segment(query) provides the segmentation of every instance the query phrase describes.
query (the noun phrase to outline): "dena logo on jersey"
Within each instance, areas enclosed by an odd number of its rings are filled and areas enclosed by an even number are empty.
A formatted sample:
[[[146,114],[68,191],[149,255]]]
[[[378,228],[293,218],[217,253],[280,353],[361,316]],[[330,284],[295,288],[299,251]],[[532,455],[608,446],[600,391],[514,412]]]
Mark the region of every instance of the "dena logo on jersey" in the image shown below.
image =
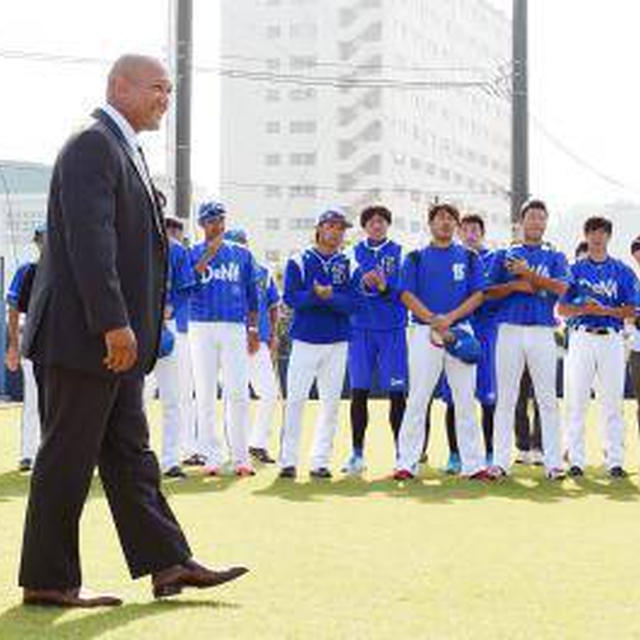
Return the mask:
[[[202,278],[202,282],[206,284],[213,280],[231,282],[236,283],[240,283],[240,268],[238,264],[234,263],[227,264],[224,264],[214,269],[209,264]]]
[[[466,267],[465,263],[453,263],[452,266],[453,277],[454,281],[458,282],[459,281],[463,281],[465,278]]]

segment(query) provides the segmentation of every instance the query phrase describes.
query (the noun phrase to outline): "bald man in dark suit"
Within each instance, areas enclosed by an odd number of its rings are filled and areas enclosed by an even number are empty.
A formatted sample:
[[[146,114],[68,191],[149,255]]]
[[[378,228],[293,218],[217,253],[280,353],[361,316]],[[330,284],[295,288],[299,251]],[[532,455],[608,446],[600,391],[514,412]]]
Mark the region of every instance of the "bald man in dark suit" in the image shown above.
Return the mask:
[[[97,465],[132,578],[151,574],[154,597],[174,596],[186,587],[209,587],[231,580],[247,572],[243,566],[214,572],[193,561],[187,540],[160,490],[157,459],[149,447],[148,427],[142,404],[143,375],[154,367],[165,305],[166,241],[159,204],[136,133],[157,129],[168,105],[171,84],[161,63],[149,57],[128,54],[115,62],[108,79],[107,103],[94,113],[94,123],[70,139],[59,154],[53,172],[49,196],[46,243],[32,291],[23,350],[34,361],[44,401],[43,441],[35,462],[26,517],[20,575],[24,603],[82,607],[120,605],[116,596],[93,594],[82,588],[78,543],[79,518]]]

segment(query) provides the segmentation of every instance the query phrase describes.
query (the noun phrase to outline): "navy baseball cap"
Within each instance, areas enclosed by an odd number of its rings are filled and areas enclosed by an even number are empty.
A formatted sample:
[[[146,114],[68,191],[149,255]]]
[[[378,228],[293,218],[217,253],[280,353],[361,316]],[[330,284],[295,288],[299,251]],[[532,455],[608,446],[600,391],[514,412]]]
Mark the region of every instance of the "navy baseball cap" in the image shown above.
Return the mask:
[[[246,232],[242,229],[239,228],[235,229],[231,229],[224,232],[223,239],[237,244],[246,245],[248,244],[248,240]]]
[[[205,221],[226,216],[226,209],[222,203],[214,201],[206,201],[199,206],[197,218],[200,225],[202,225]]]
[[[353,226],[348,220],[344,211],[338,207],[332,207],[321,212],[318,216],[316,222],[316,227],[327,222],[341,222],[345,228],[349,228]]]

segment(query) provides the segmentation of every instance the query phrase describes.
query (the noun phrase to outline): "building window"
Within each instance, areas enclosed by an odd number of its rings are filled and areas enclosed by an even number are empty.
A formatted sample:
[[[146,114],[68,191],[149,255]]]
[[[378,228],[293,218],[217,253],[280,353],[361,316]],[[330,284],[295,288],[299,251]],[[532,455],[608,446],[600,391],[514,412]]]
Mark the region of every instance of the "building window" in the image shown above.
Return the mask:
[[[281,29],[279,25],[267,25],[265,33],[267,39],[276,39],[280,38],[281,34]]]
[[[406,228],[406,222],[404,218],[400,217],[395,219],[394,220],[394,227],[399,230],[403,232]]]
[[[281,161],[281,157],[279,153],[275,153],[271,154],[267,154],[265,157],[265,164],[268,166],[276,166],[280,165]]]
[[[280,198],[282,194],[281,187],[277,185],[266,185],[264,191],[265,197],[270,198]]]
[[[267,102],[276,102],[280,101],[280,91],[276,89],[268,89],[265,94],[265,98]]]
[[[271,134],[275,134],[280,133],[281,129],[280,122],[278,121],[269,121],[265,123],[265,129],[266,133]]]
[[[317,37],[317,24],[310,22],[300,22],[298,23],[292,23],[290,26],[290,38],[295,39],[299,38],[302,39],[311,39]]]
[[[314,218],[293,218],[289,220],[289,228],[292,230],[300,230],[313,229],[315,226],[315,222],[316,222]]]
[[[281,62],[279,58],[269,58],[265,60],[265,66],[267,70],[272,71],[276,71],[280,70]]]
[[[289,157],[290,164],[294,166],[310,166],[316,164],[316,153],[291,153]]]
[[[276,231],[280,229],[280,219],[278,218],[266,218],[265,221],[265,226],[266,230],[270,230]]]
[[[317,122],[314,120],[300,120],[298,121],[291,121],[289,125],[289,129],[290,133],[295,134],[309,134],[317,132]]]
[[[317,57],[313,55],[302,55],[298,56],[291,56],[289,62],[291,70],[303,70],[312,68],[316,66],[317,61]]]
[[[317,194],[317,190],[315,186],[311,185],[294,185],[289,188],[289,198],[315,198]]]
[[[294,89],[290,90],[289,94],[289,98],[293,101],[301,101],[314,100],[317,94],[315,89],[307,87],[308,88],[302,88]]]
[[[420,233],[421,229],[421,224],[419,221],[413,220],[410,223],[410,231],[413,233]]]

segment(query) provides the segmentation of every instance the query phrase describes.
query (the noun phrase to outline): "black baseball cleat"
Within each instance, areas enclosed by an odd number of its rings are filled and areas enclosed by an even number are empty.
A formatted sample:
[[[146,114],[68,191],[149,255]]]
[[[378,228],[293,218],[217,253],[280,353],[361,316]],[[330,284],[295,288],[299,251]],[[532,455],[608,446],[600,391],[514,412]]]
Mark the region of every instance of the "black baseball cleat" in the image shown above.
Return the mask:
[[[580,477],[584,476],[584,472],[582,468],[576,465],[572,465],[569,469],[568,472],[568,476],[573,477]]]
[[[163,473],[163,476],[167,478],[178,478],[182,479],[187,477],[187,474],[178,466],[176,465],[171,467]]]
[[[309,472],[310,477],[316,479],[328,479],[332,478],[331,472],[328,468],[324,467],[320,467],[313,469]]]
[[[608,472],[609,477],[614,478],[624,478],[628,475],[626,471],[620,466],[614,466],[609,469]]]
[[[32,460],[29,458],[24,458],[19,461],[18,470],[21,472],[27,472],[31,470],[32,468]]]
[[[190,456],[183,460],[182,464],[185,466],[204,466],[206,463],[206,457],[197,453]]]
[[[270,456],[267,449],[263,448],[249,447],[249,452],[252,457],[259,462],[266,464],[272,464],[276,462],[275,459]]]
[[[291,466],[281,468],[279,475],[279,478],[288,479],[295,479],[297,475],[296,467],[292,466]]]

